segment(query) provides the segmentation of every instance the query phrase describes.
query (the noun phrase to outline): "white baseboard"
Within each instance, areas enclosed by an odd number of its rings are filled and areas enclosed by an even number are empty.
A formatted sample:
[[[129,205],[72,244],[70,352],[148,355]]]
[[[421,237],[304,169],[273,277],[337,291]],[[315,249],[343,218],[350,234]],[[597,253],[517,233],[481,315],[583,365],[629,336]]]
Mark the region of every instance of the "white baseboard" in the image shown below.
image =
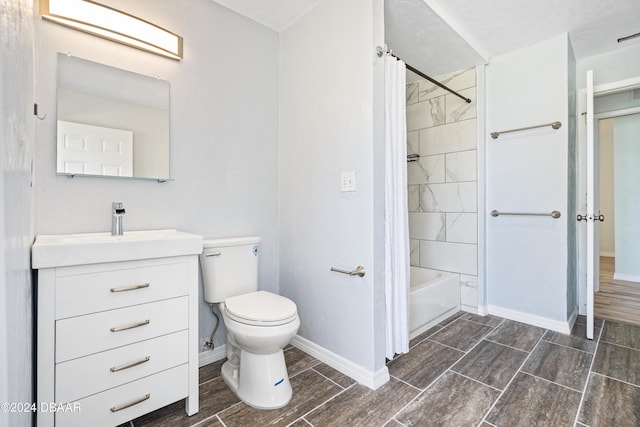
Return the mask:
[[[640,276],[636,275],[631,275],[620,273],[615,272],[613,278],[615,280],[619,280],[635,282],[640,282]]]
[[[388,382],[390,378],[388,370],[386,366],[375,372],[366,369],[343,357],[324,348],[309,340],[298,335],[296,335],[292,341],[292,345],[297,348],[314,357],[358,382],[374,390]]]
[[[488,307],[489,314],[520,322],[566,334],[570,333],[573,324],[568,321],[561,321],[535,315],[501,307],[490,305]],[[577,311],[574,310],[574,312],[571,317],[575,323],[575,317],[577,317]]]
[[[208,350],[199,353],[199,367],[207,365],[223,359],[226,357],[226,344],[217,347],[212,350]]]

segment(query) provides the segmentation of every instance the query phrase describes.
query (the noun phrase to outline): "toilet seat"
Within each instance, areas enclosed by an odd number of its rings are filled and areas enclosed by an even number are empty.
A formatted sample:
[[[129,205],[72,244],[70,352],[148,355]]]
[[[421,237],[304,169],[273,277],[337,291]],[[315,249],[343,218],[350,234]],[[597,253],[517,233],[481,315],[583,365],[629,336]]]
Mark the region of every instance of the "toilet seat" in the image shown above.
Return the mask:
[[[229,318],[240,323],[259,326],[276,326],[285,324],[295,320],[297,317],[297,308],[294,302],[282,296],[264,291],[257,291],[228,298],[224,302],[224,308],[226,313]]]

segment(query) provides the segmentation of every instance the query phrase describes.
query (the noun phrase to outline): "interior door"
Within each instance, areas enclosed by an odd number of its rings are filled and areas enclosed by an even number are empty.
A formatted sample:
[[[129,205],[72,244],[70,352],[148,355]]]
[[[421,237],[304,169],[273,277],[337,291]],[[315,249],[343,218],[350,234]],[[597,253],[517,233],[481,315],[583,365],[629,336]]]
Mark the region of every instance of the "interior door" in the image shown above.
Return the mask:
[[[57,121],[57,128],[57,171],[69,174],[83,174],[113,176],[133,176],[133,132],[129,130],[124,130],[64,121]]]
[[[595,137],[594,108],[593,71],[589,70],[587,74],[587,99],[586,104],[587,142],[587,207],[586,221],[587,231],[587,262],[586,266],[587,278],[587,292],[586,296],[587,312],[587,323],[586,334],[588,339],[594,339],[594,292],[599,288],[599,219],[599,205],[598,201],[599,183],[599,168],[598,141]]]

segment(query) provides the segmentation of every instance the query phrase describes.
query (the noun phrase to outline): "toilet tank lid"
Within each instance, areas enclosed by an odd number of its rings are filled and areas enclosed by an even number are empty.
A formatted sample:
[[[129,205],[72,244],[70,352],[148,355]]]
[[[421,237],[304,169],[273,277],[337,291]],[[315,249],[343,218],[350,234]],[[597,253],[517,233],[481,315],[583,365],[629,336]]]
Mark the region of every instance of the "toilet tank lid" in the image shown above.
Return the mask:
[[[245,237],[235,237],[223,238],[205,239],[203,242],[203,248],[214,248],[236,246],[255,244],[259,244],[261,241],[261,237],[257,236],[247,236]]]

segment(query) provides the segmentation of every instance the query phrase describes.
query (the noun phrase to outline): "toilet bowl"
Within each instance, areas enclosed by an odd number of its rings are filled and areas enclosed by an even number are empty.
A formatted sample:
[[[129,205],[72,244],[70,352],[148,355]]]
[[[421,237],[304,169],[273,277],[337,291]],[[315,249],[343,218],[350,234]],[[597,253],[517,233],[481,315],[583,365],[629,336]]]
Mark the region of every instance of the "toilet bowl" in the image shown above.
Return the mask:
[[[290,401],[292,394],[284,357],[283,349],[296,334],[300,324],[294,304],[286,298],[263,291],[233,297],[219,305],[227,331],[227,362],[223,365],[221,375],[226,384],[235,392],[241,400],[253,407],[260,409],[273,409],[285,406]],[[252,304],[245,303],[249,298],[254,303],[264,303],[263,308],[269,308],[276,301],[287,307],[287,316],[282,316],[277,320],[273,320],[273,316],[258,315],[248,309]]]
[[[213,239],[204,241],[204,251],[200,257],[205,289],[205,300],[210,304],[218,304],[227,332],[226,352],[227,360],[222,366],[221,375],[226,384],[244,402],[257,409],[276,409],[288,404],[292,396],[292,390],[289,380],[283,350],[297,333],[300,323],[295,303],[287,298],[273,293],[257,290],[257,261],[260,238]]]

